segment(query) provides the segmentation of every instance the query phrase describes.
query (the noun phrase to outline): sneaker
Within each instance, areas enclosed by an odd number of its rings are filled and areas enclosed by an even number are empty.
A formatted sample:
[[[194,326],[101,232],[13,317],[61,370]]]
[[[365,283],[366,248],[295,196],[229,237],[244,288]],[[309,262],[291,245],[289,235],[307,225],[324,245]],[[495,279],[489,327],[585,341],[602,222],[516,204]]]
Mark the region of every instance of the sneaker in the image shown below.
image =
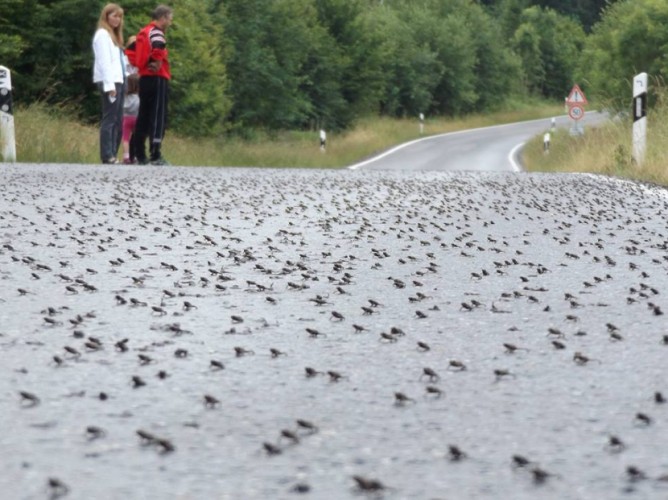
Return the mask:
[[[134,163],[130,158],[124,158],[123,160],[123,164],[126,165],[130,165]]]
[[[118,164],[120,163],[117,158],[110,158],[108,159],[103,161],[102,163],[105,164]]]
[[[145,158],[141,159],[137,158],[135,161],[136,164],[141,165],[148,165],[149,163],[148,159]]]
[[[151,166],[152,165],[161,166],[170,166],[171,164],[163,158],[161,157],[150,161]]]

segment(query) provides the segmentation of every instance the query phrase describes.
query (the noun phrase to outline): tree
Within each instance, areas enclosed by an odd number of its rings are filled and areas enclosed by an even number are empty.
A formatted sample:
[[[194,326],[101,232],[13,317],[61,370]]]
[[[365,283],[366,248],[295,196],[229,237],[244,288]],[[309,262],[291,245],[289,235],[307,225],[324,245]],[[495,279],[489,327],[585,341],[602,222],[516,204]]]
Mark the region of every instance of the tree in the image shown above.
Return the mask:
[[[665,27],[668,23],[668,3],[663,0],[636,0],[632,2],[619,2],[606,9],[601,20],[588,38],[580,60],[578,73],[592,94],[617,109],[624,109],[631,100],[631,80],[638,72],[646,72],[654,79],[668,79],[668,32]]]
[[[466,11],[466,24],[474,35],[473,40],[476,55],[474,68],[476,93],[478,97],[475,106],[475,110],[487,110],[499,105],[511,95],[523,91],[520,87],[521,71],[521,60],[509,47],[497,22],[487,12],[476,5],[472,5]]]
[[[441,76],[441,69],[435,53],[426,45],[417,43],[413,28],[394,8],[386,8],[370,9],[361,16],[360,26],[376,46],[379,59],[381,63],[381,73],[384,77],[383,89],[379,102],[379,109],[381,113],[391,116],[415,116],[430,109],[433,97],[433,92]]]
[[[524,10],[519,18],[520,22],[512,38],[512,45],[516,52],[521,57],[526,85],[529,91],[537,95],[548,97],[562,97],[572,83],[580,52],[585,40],[584,32],[576,22],[551,10],[534,6]]]
[[[407,96],[407,108],[414,112],[415,103],[419,103],[420,108],[434,114],[455,114],[485,109],[498,104],[517,88],[520,74],[519,60],[509,49],[502,33],[494,19],[480,5],[460,0],[418,0],[408,3],[397,1],[391,4],[395,17],[399,21],[387,22],[386,45],[396,45],[394,52],[390,51],[383,58],[392,60],[395,77],[388,82],[396,94]],[[429,108],[425,108],[423,102],[430,102]],[[397,85],[397,81],[403,82],[403,86]]]
[[[539,0],[531,2],[534,5],[549,8],[559,13],[578,21],[586,32],[589,32],[594,24],[599,20],[604,9],[615,2],[615,0]]]
[[[469,2],[457,0],[424,0],[406,6],[402,14],[411,26],[418,45],[428,47],[436,56],[440,78],[433,92],[433,102],[430,114],[459,114],[473,110],[479,97],[475,87],[475,75],[476,51],[473,34],[467,24],[466,11],[470,6]]]
[[[314,17],[309,17],[310,31],[311,35],[306,47],[307,55],[302,67],[304,77],[301,83],[300,88],[308,98],[310,105],[308,121],[301,125],[314,129],[325,127],[332,130],[344,128],[350,123],[354,116],[343,95],[343,83],[340,76],[344,71],[347,59],[341,52],[335,40],[323,25],[319,22],[317,9],[314,5]]]
[[[499,21],[502,32],[507,39],[513,37],[520,23],[520,16],[525,9],[531,6],[530,0],[501,0],[497,5],[492,6],[492,12]]]
[[[363,18],[365,13],[384,7],[376,3],[370,4],[365,0],[315,0],[319,22],[335,43],[328,49],[333,52],[339,72],[336,77],[340,83],[341,95],[347,104],[348,109],[345,116],[340,116],[336,126],[347,126],[355,117],[366,114],[376,114],[379,110],[379,104],[382,99],[386,76],[383,72],[383,62],[377,33],[367,31],[368,19]]]
[[[12,0],[0,0],[0,51],[12,71],[15,98],[17,103],[34,101],[40,99],[50,102],[69,102],[85,107],[93,90],[92,79],[92,66],[88,61],[92,59],[91,41],[100,10],[91,9],[90,2],[85,0],[61,0],[54,2],[31,0],[18,1]]]
[[[311,111],[311,104],[301,89],[304,79],[301,71],[309,56],[311,43],[309,28],[315,18],[315,13],[306,3],[289,0],[229,0],[225,3],[227,11],[225,30],[231,41],[232,53],[228,64],[233,98],[232,119],[240,124],[253,127],[284,128],[298,126],[307,121]]]
[[[179,0],[174,2],[174,16],[176,20],[168,35],[168,40],[173,77],[171,84],[170,115],[170,126],[180,133],[193,136],[216,136],[226,129],[226,122],[232,103],[228,93],[229,84],[226,66],[227,49],[223,30],[221,25],[213,21],[216,19],[201,0]]]
[[[603,0],[410,0],[172,0],[176,21],[167,35],[173,72],[170,126],[181,133],[199,136],[261,128],[269,130],[326,127],[330,130],[346,128],[357,118],[366,115],[414,116],[422,112],[432,114],[456,114],[487,110],[503,102],[513,92],[527,92],[549,97],[561,97],[573,80],[573,65],[585,37],[575,18],[594,13]],[[91,123],[99,119],[99,94],[92,82],[92,39],[103,0],[0,0],[0,59],[12,69],[17,105],[40,99],[48,103],[73,103],[82,117]],[[149,21],[149,14],[156,4],[151,0],[124,0],[126,36],[134,34]],[[652,42],[649,63],[660,70],[664,62],[661,41],[662,31],[629,6],[619,16],[635,15]],[[606,46],[592,43],[589,50],[604,61]],[[617,44],[619,35],[602,28],[597,35]],[[639,0],[638,4],[655,6],[659,15],[663,4],[658,0]],[[627,32],[627,38],[641,40],[645,33]],[[614,67],[616,60],[607,68],[595,66],[600,75]],[[646,53],[620,54],[624,57],[644,58]]]
[[[21,34],[13,24],[8,14],[19,8],[20,4],[20,0],[0,0],[0,64],[9,67],[14,67],[19,60],[20,55],[25,48],[26,44]]]

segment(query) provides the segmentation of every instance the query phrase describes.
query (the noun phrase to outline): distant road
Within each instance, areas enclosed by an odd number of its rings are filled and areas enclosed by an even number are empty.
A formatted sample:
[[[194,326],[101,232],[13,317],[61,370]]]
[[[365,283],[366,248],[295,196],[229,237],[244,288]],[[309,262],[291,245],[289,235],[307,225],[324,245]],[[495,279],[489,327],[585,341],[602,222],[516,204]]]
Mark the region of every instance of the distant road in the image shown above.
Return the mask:
[[[353,169],[418,171],[519,171],[521,168],[515,157],[522,145],[533,137],[549,130],[551,126],[551,118],[535,120],[454,132],[427,137],[402,144],[378,155],[349,167]],[[607,119],[606,115],[596,112],[589,112],[581,122],[584,127],[596,125]],[[570,127],[572,122],[567,116],[558,116],[555,124],[559,128]]]

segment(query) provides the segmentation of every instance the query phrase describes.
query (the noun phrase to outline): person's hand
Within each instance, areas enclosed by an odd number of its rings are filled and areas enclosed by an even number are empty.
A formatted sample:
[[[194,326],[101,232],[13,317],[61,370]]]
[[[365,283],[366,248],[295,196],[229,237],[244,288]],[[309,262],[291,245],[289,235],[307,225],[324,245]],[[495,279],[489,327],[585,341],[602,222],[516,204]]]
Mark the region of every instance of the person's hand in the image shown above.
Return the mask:
[[[157,72],[160,68],[162,64],[162,61],[151,61],[147,66],[149,70],[153,72]]]
[[[112,90],[108,92],[109,96],[112,97],[116,97],[116,90]]]

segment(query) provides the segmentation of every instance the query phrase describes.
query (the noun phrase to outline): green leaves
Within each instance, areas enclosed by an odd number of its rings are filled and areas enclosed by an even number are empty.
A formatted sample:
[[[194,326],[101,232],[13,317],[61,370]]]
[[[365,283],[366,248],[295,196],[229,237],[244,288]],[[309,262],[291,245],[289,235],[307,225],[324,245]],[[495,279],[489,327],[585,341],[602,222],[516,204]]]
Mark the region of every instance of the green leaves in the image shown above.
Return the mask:
[[[230,38],[231,52],[227,65],[230,76],[233,104],[231,113],[232,119],[248,126],[275,128],[288,128],[297,124],[308,115],[309,104],[300,90],[304,77],[301,71],[308,56],[309,48],[308,16],[314,17],[314,13],[300,8],[299,2],[280,0],[275,2],[268,0],[230,0],[225,3],[227,16],[223,19],[226,35]]]
[[[579,74],[593,95],[616,109],[627,109],[631,100],[631,81],[634,75],[640,72],[647,72],[653,79],[668,79],[668,32],[665,27],[668,23],[668,4],[663,0],[636,0],[632,2],[619,2],[606,9],[601,22],[595,26],[593,32],[587,39],[581,60]]]
[[[603,0],[410,0],[173,0],[174,23],[167,35],[173,72],[169,119],[171,128],[183,134],[201,136],[251,129],[344,129],[361,116],[379,114],[401,117],[466,113],[491,109],[517,93],[560,99],[572,84],[586,35],[576,19],[595,20]],[[104,1],[76,0],[0,0],[0,62],[12,68],[17,105],[41,100],[51,104],[73,103],[87,121],[99,120],[99,96],[92,82],[93,55],[90,45]],[[667,69],[666,4],[664,0],[640,0],[614,3],[590,37],[580,75],[589,79],[603,94],[619,95],[626,84],[618,81],[631,65],[664,76]],[[127,0],[121,3],[125,11],[125,38],[135,33],[148,22],[155,3],[151,0]]]
[[[194,136],[215,136],[224,132],[226,125],[225,118],[228,114],[232,104],[228,91],[229,83],[225,61],[227,50],[223,28],[200,0],[180,0],[174,7],[174,23],[167,34],[172,70],[170,126],[182,134]]]
[[[552,10],[534,6],[524,10],[519,18],[519,23],[512,37],[511,46],[521,58],[525,85],[529,92],[535,95],[556,98],[562,97],[572,83],[573,76],[579,60],[579,56],[585,37],[583,30],[576,22]]]

